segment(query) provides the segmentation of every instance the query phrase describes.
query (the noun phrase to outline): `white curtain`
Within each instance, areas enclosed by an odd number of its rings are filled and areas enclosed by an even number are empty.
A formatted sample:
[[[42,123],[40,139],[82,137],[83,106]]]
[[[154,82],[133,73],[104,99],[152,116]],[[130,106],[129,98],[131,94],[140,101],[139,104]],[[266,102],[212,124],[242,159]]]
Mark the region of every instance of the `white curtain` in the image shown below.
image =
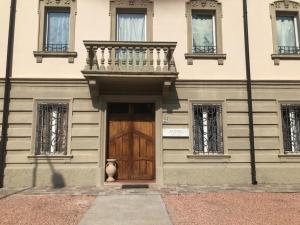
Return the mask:
[[[50,49],[52,44],[54,48],[58,48],[61,44],[61,47],[67,46],[69,43],[69,13],[67,12],[50,12],[46,15],[48,16],[47,27],[47,44]],[[58,46],[54,46],[57,45],[59,45]]]
[[[294,17],[292,16],[277,16],[277,32],[278,46],[286,46],[295,47],[296,45],[296,37],[295,30]]]
[[[214,36],[214,27],[213,16],[211,15],[206,15],[194,14],[192,17],[192,24],[193,44],[193,49],[197,49],[201,46],[213,46],[215,45]]]
[[[145,18],[146,20],[145,14],[131,14],[119,13],[118,16],[117,37],[118,41],[146,41],[146,37],[145,34],[146,29]]]

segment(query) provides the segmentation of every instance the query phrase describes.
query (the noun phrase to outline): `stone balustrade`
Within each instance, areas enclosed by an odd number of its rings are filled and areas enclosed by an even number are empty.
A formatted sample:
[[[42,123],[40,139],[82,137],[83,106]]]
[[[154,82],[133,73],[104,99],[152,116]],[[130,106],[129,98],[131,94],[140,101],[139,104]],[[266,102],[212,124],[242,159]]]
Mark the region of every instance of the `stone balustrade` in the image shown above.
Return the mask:
[[[176,67],[173,55],[177,44],[176,42],[138,42],[116,41],[84,41],[84,44],[87,50],[87,56],[85,68],[82,72],[85,74],[143,74],[177,75]]]

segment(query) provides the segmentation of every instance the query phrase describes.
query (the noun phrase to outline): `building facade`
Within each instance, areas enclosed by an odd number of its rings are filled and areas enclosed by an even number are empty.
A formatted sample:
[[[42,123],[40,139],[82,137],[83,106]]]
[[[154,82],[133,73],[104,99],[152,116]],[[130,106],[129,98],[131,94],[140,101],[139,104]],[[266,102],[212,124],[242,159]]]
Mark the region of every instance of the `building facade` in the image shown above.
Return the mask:
[[[242,0],[47,0],[17,1],[13,61],[13,68],[11,79],[8,137],[4,173],[4,187],[64,185],[77,186],[104,186],[106,177],[105,170],[107,159],[116,159],[117,167],[116,181],[151,181],[158,185],[180,184],[197,185],[241,184],[251,183],[248,99],[246,84],[245,44]],[[254,126],[254,136],[257,179],[259,183],[282,183],[289,184],[300,183],[300,79],[299,74],[300,58],[299,37],[300,1],[250,0],[248,6],[249,34]],[[5,76],[10,0],[0,2],[0,38],[0,86],[0,105],[2,111]]]

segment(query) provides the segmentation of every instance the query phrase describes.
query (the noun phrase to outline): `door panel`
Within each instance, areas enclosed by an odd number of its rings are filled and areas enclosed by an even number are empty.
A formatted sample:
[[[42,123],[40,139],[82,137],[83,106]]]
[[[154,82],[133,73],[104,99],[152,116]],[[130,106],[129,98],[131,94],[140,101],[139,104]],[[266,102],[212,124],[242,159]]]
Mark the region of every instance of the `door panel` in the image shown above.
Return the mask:
[[[129,179],[128,174],[129,176],[129,169],[128,171],[129,163],[129,151],[130,129],[127,116],[118,115],[118,116],[114,115],[110,115],[109,126],[109,140],[108,147],[109,149],[108,153],[108,158],[112,158],[117,159],[118,165],[118,172],[117,177],[120,179]]]
[[[130,180],[155,179],[155,134],[154,111],[147,111],[143,109],[144,105],[142,104],[129,104],[128,113],[109,112],[108,121],[108,157],[117,159],[117,180]],[[139,114],[135,109],[141,107]],[[149,108],[149,103],[147,107]]]

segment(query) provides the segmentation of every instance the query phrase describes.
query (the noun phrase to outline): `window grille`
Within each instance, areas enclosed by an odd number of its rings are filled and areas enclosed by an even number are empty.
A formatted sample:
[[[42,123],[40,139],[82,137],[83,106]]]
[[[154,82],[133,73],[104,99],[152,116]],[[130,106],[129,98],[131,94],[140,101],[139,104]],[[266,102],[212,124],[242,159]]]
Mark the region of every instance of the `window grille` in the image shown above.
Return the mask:
[[[282,126],[283,134],[284,148],[284,152],[285,154],[292,153],[300,153],[300,105],[282,105],[281,109],[282,113]]]
[[[194,154],[223,154],[223,149],[222,120],[221,113],[222,115],[221,105],[210,105],[194,104],[192,108],[193,112],[193,148]]]
[[[38,112],[37,113],[37,122],[36,139],[36,143],[35,154],[38,155],[67,154],[67,144],[68,122],[68,103],[57,103],[53,104],[43,103],[39,103],[37,107]]]

